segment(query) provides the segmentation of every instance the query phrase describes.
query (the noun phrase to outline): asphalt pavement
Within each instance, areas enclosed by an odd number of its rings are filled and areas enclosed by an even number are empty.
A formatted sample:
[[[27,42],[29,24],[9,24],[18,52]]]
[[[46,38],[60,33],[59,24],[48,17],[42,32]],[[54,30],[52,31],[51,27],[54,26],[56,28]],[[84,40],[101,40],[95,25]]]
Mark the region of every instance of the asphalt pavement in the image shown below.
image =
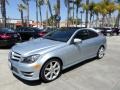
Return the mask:
[[[4,49],[0,49],[0,90],[120,90],[120,36],[114,36],[112,37],[107,37],[107,49],[106,54],[104,58],[100,60],[92,59],[86,61],[74,66],[63,71],[62,75],[57,79],[56,80],[49,83],[44,83],[40,81],[35,81],[31,82],[19,79],[19,78],[14,76],[11,72],[8,66],[8,55],[9,49],[5,48]]]

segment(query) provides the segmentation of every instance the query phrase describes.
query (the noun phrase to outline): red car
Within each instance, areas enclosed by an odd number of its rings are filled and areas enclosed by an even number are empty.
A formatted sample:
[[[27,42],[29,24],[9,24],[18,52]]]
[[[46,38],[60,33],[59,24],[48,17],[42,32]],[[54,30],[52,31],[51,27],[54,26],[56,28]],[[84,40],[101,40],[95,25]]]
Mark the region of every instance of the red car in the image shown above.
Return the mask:
[[[18,33],[11,29],[5,28],[0,28],[0,47],[9,46],[11,46],[15,44],[15,43],[20,41],[21,39],[20,35]]]

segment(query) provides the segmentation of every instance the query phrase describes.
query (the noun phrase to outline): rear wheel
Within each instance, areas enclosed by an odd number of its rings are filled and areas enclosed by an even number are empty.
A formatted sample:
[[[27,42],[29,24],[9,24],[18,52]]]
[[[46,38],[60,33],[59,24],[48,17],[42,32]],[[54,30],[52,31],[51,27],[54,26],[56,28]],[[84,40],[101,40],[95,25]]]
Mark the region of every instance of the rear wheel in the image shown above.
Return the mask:
[[[100,59],[104,57],[105,52],[105,48],[102,46],[101,46],[98,51],[97,56],[98,59]]]
[[[43,67],[41,71],[41,77],[44,82],[49,82],[54,80],[60,75],[61,69],[61,62],[57,59],[52,59],[48,61],[47,61]]]

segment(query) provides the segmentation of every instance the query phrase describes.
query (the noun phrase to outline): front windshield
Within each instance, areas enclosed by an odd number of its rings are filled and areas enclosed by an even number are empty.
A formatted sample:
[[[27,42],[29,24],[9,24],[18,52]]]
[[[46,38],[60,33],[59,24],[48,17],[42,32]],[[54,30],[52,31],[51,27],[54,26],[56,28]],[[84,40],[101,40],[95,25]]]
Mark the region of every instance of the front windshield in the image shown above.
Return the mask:
[[[56,41],[67,42],[73,34],[75,31],[76,30],[57,30],[59,31],[55,31],[51,32],[44,37],[46,39],[55,40]]]

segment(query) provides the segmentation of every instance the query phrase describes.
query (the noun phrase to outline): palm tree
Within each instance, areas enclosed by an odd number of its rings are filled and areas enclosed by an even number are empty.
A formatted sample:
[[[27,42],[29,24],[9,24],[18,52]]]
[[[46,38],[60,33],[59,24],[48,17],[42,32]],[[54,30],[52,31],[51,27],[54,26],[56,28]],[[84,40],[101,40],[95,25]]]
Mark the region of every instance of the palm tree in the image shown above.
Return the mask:
[[[99,20],[99,13],[101,8],[99,3],[95,3],[94,7],[93,8],[94,13],[96,16],[96,20],[97,18],[96,23],[96,27],[97,27]]]
[[[88,27],[88,14],[89,6],[87,1],[86,3],[88,4],[82,4],[83,11],[86,11],[85,23],[85,27]]]
[[[44,1],[42,0],[37,0],[38,5],[39,9],[40,16],[41,26],[43,21],[42,20],[42,16],[41,7],[44,3]]]
[[[77,28],[78,20],[78,11],[81,6],[81,1],[83,0],[77,0],[75,1],[76,7],[76,26]]]
[[[3,27],[6,27],[6,3],[8,3],[8,1],[6,0],[2,0],[0,1],[1,7],[1,11],[3,22]]]
[[[61,17],[60,16],[60,0],[57,0],[57,16]],[[57,21],[57,26],[59,29],[60,22],[61,21]]]
[[[73,0],[73,26],[74,24],[74,14],[75,4],[75,0]]]
[[[88,27],[88,9],[86,9],[86,14],[85,23],[85,27]],[[90,6],[89,5],[89,0],[86,0],[86,5]]]
[[[70,10],[70,0],[64,0],[65,5],[67,8],[67,26],[68,28],[69,24],[68,22],[69,22]]]
[[[108,12],[109,17],[108,22],[110,27],[111,25],[112,20],[111,22],[111,16],[114,11],[116,10],[116,6],[114,2],[108,2],[108,4],[106,8]]]
[[[47,5],[47,9],[46,14],[47,20],[48,22],[48,8],[50,13],[50,14],[53,19],[53,17],[52,10],[50,1],[49,0],[45,0],[45,4]],[[53,23],[54,20],[52,20],[52,23]],[[52,25],[53,25],[54,24],[52,24]]]
[[[81,28],[82,26],[82,18],[84,11],[80,11],[81,17]]]
[[[18,9],[21,14],[22,26],[24,26],[24,22],[23,15],[23,11],[27,9],[26,8],[21,2],[19,5],[18,3]]]
[[[36,6],[36,18],[37,28],[38,26],[38,0],[35,0]]]
[[[105,18],[108,13],[107,8],[108,2],[110,1],[106,0],[104,0],[100,2],[100,13],[102,16],[102,26],[106,25],[105,24]]]
[[[114,27],[119,27],[120,14],[120,2],[119,2],[116,8],[118,10],[118,14],[116,19]]]
[[[95,4],[96,3],[92,2],[88,4],[90,5],[87,7],[89,7],[90,19],[90,24],[89,22],[91,28],[91,24],[92,16],[94,16],[94,10]]]
[[[27,7],[27,26],[29,26],[29,2],[32,0],[22,0],[23,2]]]

